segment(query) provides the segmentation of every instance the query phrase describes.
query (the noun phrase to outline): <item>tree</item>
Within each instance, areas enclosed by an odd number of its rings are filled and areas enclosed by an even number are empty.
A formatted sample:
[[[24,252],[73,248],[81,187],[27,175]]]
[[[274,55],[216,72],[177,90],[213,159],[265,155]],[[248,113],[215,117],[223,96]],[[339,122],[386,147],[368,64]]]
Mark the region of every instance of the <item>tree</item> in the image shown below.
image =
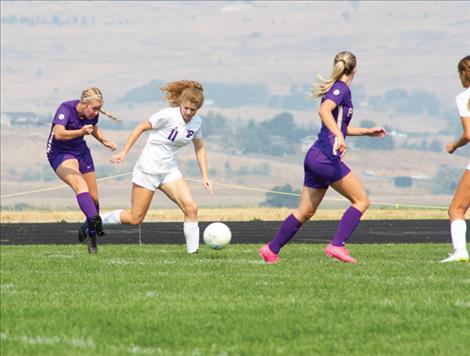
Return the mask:
[[[462,169],[459,169],[445,165],[441,165],[432,179],[432,194],[454,194],[455,190],[462,175]]]
[[[299,190],[295,191],[292,188],[288,183],[283,186],[275,186],[270,190],[274,192],[269,192],[265,194],[266,198],[265,201],[260,204],[261,206],[276,207],[295,207],[298,205],[300,192]],[[282,192],[287,194],[273,193],[275,192]]]

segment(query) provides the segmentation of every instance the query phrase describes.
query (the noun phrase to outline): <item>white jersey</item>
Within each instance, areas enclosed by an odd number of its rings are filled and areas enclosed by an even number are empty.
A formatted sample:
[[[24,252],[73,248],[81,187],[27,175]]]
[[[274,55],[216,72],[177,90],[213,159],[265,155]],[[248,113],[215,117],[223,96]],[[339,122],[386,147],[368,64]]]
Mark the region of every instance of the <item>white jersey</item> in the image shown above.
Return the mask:
[[[470,96],[470,87],[469,87],[458,95],[456,98],[456,102],[458,109],[460,117],[470,117],[470,110],[468,107],[468,103]]]
[[[138,169],[149,174],[163,174],[178,169],[176,157],[183,147],[187,146],[194,138],[198,139],[202,137],[201,130],[201,118],[197,115],[193,116],[190,122],[186,123],[183,118],[180,111],[180,106],[172,108],[165,108],[154,114],[148,119],[152,127],[146,144],[135,166]]]
[[[470,97],[470,87],[469,87],[458,95],[456,98],[456,102],[458,109],[460,117],[470,117],[470,109],[468,108],[468,104]],[[469,163],[465,169],[470,170],[470,163]]]

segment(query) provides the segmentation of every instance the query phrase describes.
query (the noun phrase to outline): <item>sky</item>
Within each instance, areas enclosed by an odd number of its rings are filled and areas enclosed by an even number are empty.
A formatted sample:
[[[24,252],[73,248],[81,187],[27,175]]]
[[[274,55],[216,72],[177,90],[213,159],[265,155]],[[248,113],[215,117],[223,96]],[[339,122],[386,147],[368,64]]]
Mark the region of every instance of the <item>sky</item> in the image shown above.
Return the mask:
[[[452,103],[461,87],[456,72],[457,61],[470,52],[468,37],[470,30],[470,2],[400,1],[348,1],[334,2],[312,1],[219,1],[197,2],[172,1],[168,2],[138,1],[1,1],[1,112],[30,111],[42,114],[54,111],[58,103],[79,96],[82,89],[95,84],[114,104],[129,90],[146,85],[153,79],[163,80],[194,79],[203,82],[248,83],[264,83],[273,93],[286,94],[292,86],[314,82],[316,75],[328,76],[334,56],[340,50],[351,50],[358,57],[358,74],[354,82],[364,87],[368,95],[381,94],[392,88],[425,89],[434,93],[444,102]]]

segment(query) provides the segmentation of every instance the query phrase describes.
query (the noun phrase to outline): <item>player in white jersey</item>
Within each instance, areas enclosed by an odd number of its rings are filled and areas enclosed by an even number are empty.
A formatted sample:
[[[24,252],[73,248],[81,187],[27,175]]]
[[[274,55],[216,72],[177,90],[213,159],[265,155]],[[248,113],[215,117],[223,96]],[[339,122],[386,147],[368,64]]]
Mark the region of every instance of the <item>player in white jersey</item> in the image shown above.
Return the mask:
[[[122,163],[131,148],[143,132],[150,131],[147,142],[133,170],[132,183],[132,206],[130,210],[116,210],[102,216],[103,224],[127,224],[136,225],[141,223],[145,217],[156,189],[160,189],[173,201],[178,205],[184,214],[184,233],[188,253],[192,254],[198,251],[200,238],[198,222],[198,208],[191,191],[178,168],[176,157],[182,148],[193,142],[196,156],[201,172],[204,187],[212,193],[212,184],[208,176],[208,169],[206,152],[201,133],[201,119],[197,114],[204,101],[202,84],[194,81],[184,80],[169,83],[161,89],[170,107],[161,110],[137,126],[131,134],[121,152],[111,157],[113,163]]]
[[[469,262],[469,256],[466,244],[466,228],[465,215],[470,205],[470,164],[469,162],[458,185],[448,211],[449,215],[452,241],[454,251],[448,257],[440,262],[454,262],[458,261],[465,262]],[[463,133],[461,137],[455,141],[446,145],[447,152],[452,154],[454,151],[470,142],[470,54],[461,60],[458,65],[459,76],[462,84],[466,89],[456,97],[456,101],[463,128]]]

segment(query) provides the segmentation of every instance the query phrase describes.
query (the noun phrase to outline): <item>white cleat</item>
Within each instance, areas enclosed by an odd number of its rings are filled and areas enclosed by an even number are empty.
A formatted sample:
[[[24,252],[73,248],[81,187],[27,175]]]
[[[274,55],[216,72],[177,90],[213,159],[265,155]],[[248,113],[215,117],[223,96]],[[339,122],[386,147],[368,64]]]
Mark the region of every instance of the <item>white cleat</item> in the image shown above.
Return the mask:
[[[440,263],[455,262],[469,262],[469,255],[467,251],[454,251],[454,253],[450,254],[449,253],[449,257],[439,262],[442,262]]]

